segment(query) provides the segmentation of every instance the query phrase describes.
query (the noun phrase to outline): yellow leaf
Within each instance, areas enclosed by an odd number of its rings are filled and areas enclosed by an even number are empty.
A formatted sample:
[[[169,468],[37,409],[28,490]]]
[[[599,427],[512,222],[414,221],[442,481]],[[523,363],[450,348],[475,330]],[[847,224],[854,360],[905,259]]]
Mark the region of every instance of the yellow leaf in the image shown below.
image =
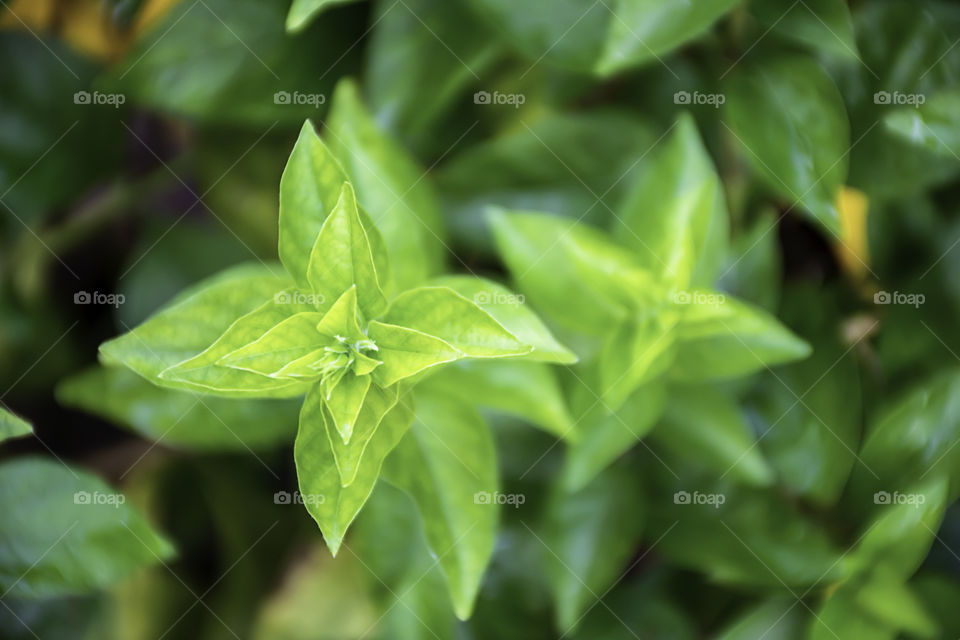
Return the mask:
[[[856,281],[862,280],[868,274],[870,261],[867,231],[867,217],[869,206],[869,200],[866,194],[854,188],[845,186],[839,192],[836,205],[839,215],[841,230],[840,239],[833,244],[842,270],[852,279]]]

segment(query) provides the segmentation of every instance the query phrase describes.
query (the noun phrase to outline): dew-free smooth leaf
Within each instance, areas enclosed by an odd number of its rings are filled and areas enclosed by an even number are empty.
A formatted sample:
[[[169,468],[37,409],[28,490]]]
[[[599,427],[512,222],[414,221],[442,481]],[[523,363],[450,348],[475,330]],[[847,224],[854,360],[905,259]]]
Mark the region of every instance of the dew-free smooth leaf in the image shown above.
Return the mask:
[[[218,360],[217,364],[268,376],[273,376],[289,363],[329,344],[329,338],[317,331],[317,325],[325,315],[314,310],[295,314],[284,319],[255,340],[225,355]]]
[[[772,191],[789,203],[808,213],[830,233],[839,234],[839,221],[835,203],[836,197],[847,176],[850,128],[843,100],[836,86],[821,66],[811,59],[799,57],[765,59],[757,63],[742,63],[730,74],[726,88],[726,124],[742,148],[742,155]]]
[[[295,399],[243,399],[206,396],[186,391],[165,389],[150,383],[131,372],[119,367],[95,367],[65,379],[57,386],[56,393],[58,402],[65,406],[86,411],[129,429],[145,438],[168,446],[201,451],[238,451],[243,452],[269,450],[289,443],[295,435],[300,401]]]
[[[682,114],[666,140],[652,151],[624,203],[618,210],[618,217],[613,223],[614,234],[625,245],[631,247],[643,266],[679,287],[712,285],[726,252],[729,224],[724,192],[709,155],[704,147],[692,117],[688,114]]]
[[[910,587],[904,583],[904,579],[880,569],[874,572],[866,582],[859,588],[854,597],[857,606],[890,628],[923,638],[937,637],[937,625]]]
[[[364,401],[371,386],[371,379],[369,375],[358,376],[351,372],[347,372],[328,393],[329,395],[326,400],[326,406],[335,430],[345,445],[349,444],[358,420]]]
[[[675,332],[677,343],[676,359],[668,374],[675,380],[685,382],[705,381],[746,375],[763,368],[803,358],[810,354],[810,346],[787,329],[774,317],[761,309],[719,294],[703,291],[686,292],[677,306],[681,314]]]
[[[324,138],[341,161],[357,191],[357,200],[379,230],[390,257],[390,273],[383,272],[378,262],[381,285],[394,291],[402,291],[419,284],[442,269],[446,249],[441,212],[429,177],[410,155],[379,128],[359,97],[357,86],[350,80],[343,80],[337,85]],[[409,8],[401,5],[393,9],[406,13]],[[373,243],[374,250],[379,250],[378,243]]]
[[[325,419],[322,392],[316,384],[306,396],[300,416],[300,423],[294,449],[300,492],[309,498],[304,500],[306,509],[317,523],[332,554],[336,555],[349,527],[366,502],[378,479],[383,461],[405,434],[413,417],[413,411],[408,402],[400,402],[385,415],[367,445],[352,483],[346,487],[342,486]]]
[[[0,443],[6,440],[20,437],[28,435],[33,432],[31,425],[22,419],[7,410],[0,408]]]
[[[371,241],[369,235],[380,233],[374,228],[367,230],[362,223],[353,188],[346,181],[342,186],[337,202],[323,223],[311,252],[307,270],[307,278],[314,293],[326,300],[336,300],[351,287],[356,287],[357,303],[367,319],[380,316],[387,303],[382,287],[381,277],[372,251],[381,243]]]
[[[408,492],[419,506],[429,546],[444,570],[457,617],[464,619],[470,617],[483,575],[492,553],[500,505],[490,498],[498,491],[497,465],[493,439],[485,423],[475,411],[457,400],[418,392],[416,417],[410,431],[387,461],[385,473],[390,482]]]
[[[802,633],[807,623],[803,610],[799,608],[795,599],[773,597],[749,609],[739,616],[717,636],[717,640],[755,640],[760,637],[769,640],[792,640],[802,637]]]
[[[669,399],[663,418],[651,434],[651,440],[666,449],[722,476],[727,475],[744,483],[759,486],[767,486],[773,482],[774,474],[736,401],[712,386],[675,386],[670,388]]]
[[[371,384],[363,399],[350,441],[346,443],[337,428],[330,412],[326,413],[327,418],[326,425],[329,440],[340,476],[342,486],[347,487],[355,480],[366,448],[384,417],[399,402],[401,391],[399,385],[387,390]]]
[[[843,584],[839,589],[829,595],[825,601],[814,611],[804,640],[826,640],[840,638],[869,638],[879,640],[894,640],[898,635],[896,629],[885,624],[858,606],[855,600],[855,587]]]
[[[522,342],[532,345],[534,349],[525,359],[566,364],[571,364],[577,361],[577,356],[558,341],[535,313],[526,304],[524,297],[495,282],[482,278],[464,275],[443,277],[432,280],[431,284],[449,287],[485,310]]]
[[[383,364],[376,368],[371,374],[380,386],[388,387],[400,380],[414,375],[426,369],[465,357],[463,352],[441,339],[410,328],[373,321],[368,328],[369,336],[378,346],[377,356]]]
[[[924,103],[920,105],[903,107],[890,112],[884,116],[884,124],[888,131],[913,144],[924,148],[946,157],[955,159],[960,152],[960,90],[947,90],[928,97],[924,96]]]
[[[71,469],[54,460],[35,458],[20,458],[0,464],[0,510],[5,515],[0,523],[0,588],[5,595],[35,598],[87,592],[102,588],[130,575],[138,569],[162,562],[173,554],[173,549],[125,499],[100,479],[84,471]]]
[[[624,321],[610,331],[610,335],[596,362],[600,385],[595,391],[610,410],[615,410],[637,389],[661,376],[672,364],[676,350],[673,333],[678,314],[668,309],[660,313],[648,314]]]
[[[313,19],[328,8],[337,5],[355,1],[356,0],[293,0],[292,4],[286,18],[286,30],[291,33],[296,33],[303,30]]]
[[[448,287],[427,286],[409,290],[394,299],[383,317],[383,322],[409,328],[441,339],[468,357],[480,358],[525,355],[533,350],[532,346],[521,341],[479,306]]]
[[[783,37],[794,40],[814,50],[836,58],[858,62],[859,58],[850,10],[846,0],[805,0],[801,2],[793,2],[789,0],[769,0],[765,2],[750,3],[750,11],[762,25]]]
[[[154,383],[160,384],[159,376],[162,371],[196,355],[211,345],[240,317],[253,311],[293,284],[278,265],[269,266],[247,264],[234,267],[203,281],[184,291],[169,304],[145,322],[127,333],[104,343],[100,348],[101,359],[107,364],[123,364]]]
[[[627,464],[616,464],[601,473],[582,489],[571,491],[559,487],[551,497],[547,508],[546,527],[543,537],[545,546],[544,556],[551,580],[551,587],[556,605],[557,627],[566,633],[576,626],[585,610],[604,594],[619,576],[638,542],[643,522],[644,507],[638,472]]]

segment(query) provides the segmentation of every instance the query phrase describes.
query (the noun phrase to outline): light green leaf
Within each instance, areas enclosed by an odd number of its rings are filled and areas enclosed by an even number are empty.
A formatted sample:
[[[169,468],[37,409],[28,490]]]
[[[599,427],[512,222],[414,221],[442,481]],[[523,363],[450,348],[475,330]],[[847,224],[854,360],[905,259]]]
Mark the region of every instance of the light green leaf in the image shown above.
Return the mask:
[[[456,400],[418,392],[417,412],[412,428],[388,460],[385,473],[390,482],[408,492],[417,504],[421,514],[428,543],[443,569],[446,576],[456,615],[462,620],[470,617],[483,575],[493,551],[499,506],[492,498],[498,491],[497,463],[493,439],[486,425],[476,412]]]
[[[166,445],[201,451],[238,451],[243,452],[269,450],[289,443],[295,435],[300,400],[291,400],[222,398],[160,388],[125,369],[116,367],[95,367],[65,379],[56,389],[57,400],[62,405],[83,410],[130,429],[145,438]]]
[[[765,311],[721,294],[706,291],[679,292],[674,297],[681,314],[675,333],[678,344],[676,358],[669,372],[670,377],[678,381],[693,382],[742,376],[764,368],[807,357],[812,352],[808,344],[796,336]]]
[[[711,159],[703,145],[692,117],[688,114],[682,114],[665,142],[651,153],[613,223],[616,237],[627,246],[632,247],[642,265],[675,286],[711,286],[725,257],[729,225],[725,196]]]
[[[426,388],[436,393],[455,398],[475,406],[489,408],[517,415],[561,439],[575,440],[574,422],[566,405],[566,399],[552,368],[543,363],[512,360],[463,361],[445,368],[440,375],[432,376],[417,389]]]
[[[329,7],[356,1],[357,0],[293,0],[286,19],[286,31],[292,33],[296,33],[301,31],[317,16]]]
[[[885,127],[895,135],[913,144],[948,158],[956,159],[960,151],[960,90],[946,90],[935,94],[928,99],[922,94],[910,96],[913,101],[924,100],[923,104],[898,108],[886,114],[883,119]],[[892,93],[886,92],[891,101],[898,95],[904,95],[897,92]]]
[[[558,341],[535,313],[527,305],[523,296],[514,293],[502,285],[483,278],[464,275],[442,277],[432,280],[431,284],[448,287],[470,300],[486,311],[521,341],[534,347],[533,351],[524,357],[525,359],[566,364],[571,364],[577,362],[577,356]]]
[[[371,385],[371,379],[369,375],[358,376],[351,372],[347,372],[332,388],[326,390],[326,407],[329,412],[332,423],[344,445],[349,444],[368,391]]]
[[[359,411],[354,430],[349,442],[345,442],[332,419],[329,411],[325,412],[327,433],[340,476],[342,487],[348,487],[354,482],[367,446],[386,414],[396,405],[400,398],[400,386],[395,386],[390,389],[383,389],[375,385],[370,385]]]
[[[188,389],[188,384],[177,384],[159,379],[161,372],[202,352],[219,338],[240,317],[253,311],[275,296],[287,296],[286,300],[291,300],[289,293],[279,293],[293,284],[278,267],[248,264],[234,267],[203,281],[184,291],[170,304],[132,331],[103,343],[100,348],[101,359],[107,364],[123,364],[154,383]],[[310,308],[291,304],[289,315]]]
[[[777,34],[805,45],[811,49],[842,60],[855,61],[859,60],[850,10],[846,0],[805,0],[801,3],[790,0],[766,0],[768,1],[750,3],[750,10],[764,27],[773,31]]]
[[[564,471],[564,484],[572,491],[582,489],[612,462],[631,448],[653,428],[660,417],[665,406],[666,394],[662,384],[654,383],[638,389],[616,410],[612,410],[603,402],[598,400],[591,394],[585,394],[586,409],[576,423],[576,440],[569,445]]]
[[[533,350],[532,346],[522,342],[488,313],[472,302],[450,288],[429,286],[408,290],[394,299],[383,318],[383,322],[409,328],[441,339],[468,357],[480,358],[525,355]]]
[[[556,607],[557,627],[568,633],[578,624],[584,611],[597,601],[619,577],[639,541],[643,520],[642,493],[638,473],[627,464],[616,464],[600,474],[585,487],[577,491],[559,489],[552,495],[547,508],[546,529],[544,533],[544,554]]]
[[[670,387],[669,399],[663,418],[650,435],[653,442],[690,462],[723,476],[728,474],[737,481],[756,486],[768,486],[774,481],[774,473],[766,461],[745,417],[734,399],[709,386]]]
[[[938,631],[937,624],[926,610],[922,602],[904,582],[904,578],[889,574],[881,569],[874,572],[866,582],[855,592],[854,599],[858,607],[874,617],[887,627],[923,638],[937,638]]]
[[[0,445],[6,440],[20,437],[32,434],[33,432],[31,425],[7,410],[0,408]]]
[[[317,523],[332,554],[337,554],[347,530],[367,500],[379,476],[383,460],[397,444],[407,430],[413,417],[413,412],[408,403],[399,402],[384,417],[368,442],[352,483],[343,488],[325,421],[322,392],[316,384],[307,394],[300,416],[300,424],[294,449],[299,485],[307,510]]]
[[[287,271],[301,289],[310,289],[307,273],[312,251],[325,219],[337,203],[347,176],[334,155],[317,135],[310,120],[304,122],[297,140],[285,167],[280,182],[279,237],[278,249],[280,258]]]
[[[743,148],[743,154],[755,171],[776,194],[807,212],[829,232],[836,235],[840,229],[835,199],[847,176],[850,129],[842,97],[827,72],[812,59],[799,57],[764,59],[761,63],[740,66],[730,76],[726,92],[726,114],[731,130]]]
[[[83,471],[69,469],[61,463],[39,458],[20,458],[0,464],[0,511],[5,515],[0,522],[0,591],[5,595],[34,598],[83,593],[102,588],[130,575],[138,569],[164,561],[173,555],[173,546],[151,528],[141,515],[126,502],[126,497],[116,492],[98,478]]]
[[[662,2],[658,0],[622,0],[614,3],[602,54],[596,64],[597,71],[607,74],[646,62],[657,61],[663,63],[662,59],[676,48],[707,30],[717,20],[737,4],[739,0],[698,0],[694,2]]]
[[[746,611],[717,636],[717,640],[756,640],[760,638],[767,640],[796,640],[803,637],[803,631],[808,622],[804,611],[793,598],[781,598],[773,597]]]
[[[617,328],[611,328],[609,336],[596,362],[600,385],[595,390],[610,410],[615,410],[637,389],[661,376],[672,364],[676,350],[674,331],[678,314],[670,309],[657,313],[650,313],[622,322]]]
[[[211,345],[199,354],[169,367],[158,374],[160,383],[175,388],[181,388],[224,396],[290,397],[304,393],[310,384],[306,381],[273,378],[250,371],[238,369],[218,364],[223,357],[259,339],[271,329],[296,313],[313,311],[311,306],[286,302],[287,298],[277,297],[268,301],[253,311],[239,318]]]
[[[401,291],[415,286],[442,270],[446,249],[443,239],[443,220],[430,180],[426,173],[406,151],[381,131],[360,99],[356,85],[351,80],[342,80],[336,88],[325,134],[327,142],[340,159],[356,189],[358,202],[371,216],[375,225],[380,231],[391,260],[392,274],[385,272],[378,261],[378,273],[382,287]],[[408,7],[401,6],[394,9],[402,12],[411,11]],[[378,244],[374,243],[374,250],[379,251]]]
[[[324,222],[311,252],[307,272],[307,278],[314,293],[326,300],[336,300],[346,291],[355,285],[358,305],[367,319],[379,316],[388,303],[381,287],[381,281],[372,251],[379,243],[369,241],[369,235],[379,233],[374,227],[368,232],[362,223],[352,187],[344,182],[336,205]]]
[[[325,315],[314,311],[308,311],[294,314],[282,320],[257,339],[221,357],[216,364],[272,377],[278,377],[279,372],[289,363],[330,344],[330,338],[317,331],[317,325]]]
[[[831,594],[814,613],[804,640],[836,640],[836,638],[869,638],[873,640],[894,640],[898,635],[895,628],[890,627],[861,608],[854,599],[856,585],[845,584]]]
[[[546,214],[494,211],[490,218],[498,250],[518,287],[530,300],[536,308],[541,309],[560,325],[579,331],[604,335],[615,322],[624,318],[637,302],[647,296],[660,297],[653,293],[649,273],[644,272],[636,258],[630,252],[614,243],[598,230],[571,220]]]
[[[378,347],[377,356],[383,364],[373,370],[372,374],[377,383],[384,387],[388,387],[403,379],[414,375],[426,369],[462,358],[465,354],[443,340],[413,329],[374,321],[368,326],[368,334]]]

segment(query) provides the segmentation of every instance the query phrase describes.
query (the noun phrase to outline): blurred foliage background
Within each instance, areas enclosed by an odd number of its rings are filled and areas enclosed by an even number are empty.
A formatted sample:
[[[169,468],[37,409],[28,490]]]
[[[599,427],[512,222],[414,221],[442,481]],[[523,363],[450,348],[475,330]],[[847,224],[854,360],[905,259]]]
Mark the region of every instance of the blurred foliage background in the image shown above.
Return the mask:
[[[960,6],[925,0],[702,0],[698,2],[624,0],[4,0],[0,15],[0,404],[30,421],[36,435],[2,444],[0,497],[20,504],[77,487],[119,487],[138,512],[116,511],[133,532],[147,520],[164,536],[144,546],[161,562],[131,573],[137,558],[92,558],[110,569],[91,579],[66,559],[28,593],[18,579],[31,566],[3,565],[4,556],[43,560],[58,520],[40,508],[8,510],[0,518],[0,638],[253,638],[259,640],[358,638],[948,638],[960,636],[960,514],[955,507],[960,431],[960,248],[960,155]],[[502,508],[496,546],[472,619],[457,621],[409,497],[381,481],[351,534],[349,551],[332,560],[307,513],[272,498],[297,486],[291,451],[298,407],[281,401],[237,409],[218,399],[199,406],[121,371],[96,368],[98,344],[134,326],[189,284],[241,261],[276,259],[277,195],[281,172],[305,117],[323,130],[339,80],[353,77],[372,120],[337,143],[381,154],[406,153],[440,214],[431,230],[448,270],[506,278],[483,213],[489,205],[554,213],[606,228],[642,178],[683,111],[691,115],[722,181],[732,237],[720,289],[771,311],[815,348],[810,359],[724,384],[676,395],[649,435],[565,509],[551,509],[565,452],[554,434],[530,429],[514,411],[483,411],[495,439],[503,490],[526,496],[523,505]],[[727,497],[718,509],[685,509],[670,497],[686,488]],[[37,518],[52,534],[25,550],[15,518]],[[924,496],[923,504],[883,504],[872,497],[879,491]],[[769,482],[727,471],[746,455]],[[122,297],[122,304],[82,304],[81,294]],[[565,398],[538,398],[546,414]],[[50,468],[17,469],[39,456]]]

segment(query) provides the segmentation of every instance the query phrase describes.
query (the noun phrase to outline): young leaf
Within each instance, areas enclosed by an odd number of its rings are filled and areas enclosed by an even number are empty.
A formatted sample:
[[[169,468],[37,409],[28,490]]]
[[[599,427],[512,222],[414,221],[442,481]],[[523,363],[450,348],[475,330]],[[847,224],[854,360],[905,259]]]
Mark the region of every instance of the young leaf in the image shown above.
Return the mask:
[[[676,350],[673,332],[677,321],[677,314],[666,308],[663,312],[650,314],[626,321],[613,329],[596,363],[600,384],[595,390],[610,410],[615,410],[637,389],[661,376],[672,364]]]
[[[371,385],[371,379],[369,375],[357,376],[352,372],[348,372],[330,389],[325,390],[326,396],[326,407],[328,411],[333,425],[344,445],[349,444],[359,417],[363,404]]]
[[[639,541],[643,520],[639,474],[627,464],[616,464],[600,474],[585,487],[576,491],[560,489],[552,495],[547,508],[546,530],[544,536],[545,556],[556,606],[557,627],[565,632],[571,631],[580,621],[585,610],[605,593],[621,573]]]
[[[348,487],[354,482],[367,446],[385,416],[397,403],[400,397],[400,385],[385,390],[375,385],[370,385],[360,409],[352,436],[348,442],[344,441],[329,412],[325,413],[327,417],[326,425],[327,433],[339,473],[342,487]]]
[[[0,445],[6,440],[20,437],[32,434],[33,432],[31,425],[7,410],[0,408]]]
[[[414,414],[408,403],[399,402],[384,416],[367,445],[352,483],[343,488],[325,421],[323,391],[315,384],[307,394],[300,415],[300,423],[294,449],[300,492],[310,498],[305,500],[307,510],[317,523],[332,554],[336,555],[348,528],[364,505],[378,479],[383,460],[407,431]]]
[[[123,495],[115,492],[98,478],[80,470],[71,470],[59,462],[37,458],[19,458],[0,465],[0,511],[5,515],[0,523],[0,591],[5,595],[36,598],[87,592],[105,587],[137,570],[163,561],[174,555],[171,544],[153,530],[143,517],[129,505]]]
[[[564,364],[571,364],[577,362],[577,356],[564,346],[560,344],[539,318],[527,305],[523,296],[514,293],[502,285],[483,278],[464,275],[460,276],[446,276],[432,280],[431,284],[448,287],[470,300],[486,311],[521,341],[534,347],[533,351],[527,355],[525,359]]]
[[[309,311],[294,314],[282,320],[257,339],[221,357],[216,364],[273,377],[287,364],[330,344],[330,339],[317,331],[316,327],[325,314]]]
[[[697,291],[677,295],[678,306],[682,311],[675,333],[678,344],[676,358],[668,374],[676,381],[695,382],[741,376],[754,372],[762,368],[807,357],[811,351],[810,346],[787,329],[775,318],[761,309],[712,292]]]
[[[253,311],[275,296],[289,295],[281,292],[291,286],[291,280],[277,268],[248,264],[234,267],[197,284],[176,297],[174,301],[130,332],[101,344],[100,357],[107,364],[122,364],[155,383],[183,387],[188,385],[173,385],[158,379],[161,372],[196,355],[211,345],[240,317]],[[297,309],[291,304],[292,313],[310,308]]]
[[[523,355],[532,352],[533,346],[522,342],[489,314],[474,303],[449,288],[431,286],[408,290],[394,299],[383,318],[383,322],[416,330],[444,341],[468,357],[484,358]]]
[[[743,147],[743,155],[773,191],[792,204],[805,210],[831,234],[840,232],[835,202],[838,191],[846,180],[850,139],[849,125],[843,100],[833,81],[823,68],[811,59],[800,57],[766,59],[759,64],[743,65],[731,74],[726,92],[726,112],[731,130]]]
[[[380,233],[374,228],[368,232],[362,223],[352,187],[344,182],[338,200],[332,211],[324,222],[311,252],[307,270],[307,278],[314,293],[326,300],[336,300],[347,290],[355,285],[358,304],[366,318],[374,318],[380,315],[387,304],[372,251],[376,243],[371,243],[368,235]]]
[[[329,7],[341,4],[345,4],[356,0],[293,0],[286,19],[286,30],[290,33],[296,33],[301,31],[307,27],[312,20]]]
[[[383,364],[373,370],[372,374],[377,383],[384,387],[388,387],[403,379],[414,375],[426,369],[462,358],[464,353],[441,339],[409,328],[374,321],[368,325],[368,334],[378,347],[377,356]]]
[[[729,224],[724,192],[709,155],[703,145],[692,117],[688,114],[682,114],[664,145],[655,149],[620,210],[614,225],[616,237],[626,245],[632,247],[640,262],[649,270],[677,287],[698,286],[711,286],[725,257]]]
[[[418,393],[416,418],[410,431],[387,461],[385,472],[387,480],[411,494],[420,509],[428,542],[444,571],[457,616],[462,620],[470,617],[484,571],[492,554],[498,517],[498,505],[489,499],[498,489],[496,457],[493,440],[487,427],[479,415],[459,402],[439,396]]]

